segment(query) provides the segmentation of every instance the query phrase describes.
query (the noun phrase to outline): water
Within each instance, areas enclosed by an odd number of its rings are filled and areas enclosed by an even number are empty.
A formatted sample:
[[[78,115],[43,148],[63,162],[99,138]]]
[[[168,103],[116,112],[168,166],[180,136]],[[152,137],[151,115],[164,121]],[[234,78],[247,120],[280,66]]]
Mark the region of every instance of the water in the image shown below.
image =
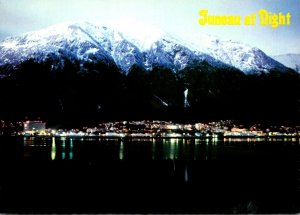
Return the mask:
[[[19,213],[222,213],[299,213],[299,139],[271,139],[256,141],[249,139],[210,140],[190,139],[122,139],[74,138],[0,137],[0,212]]]

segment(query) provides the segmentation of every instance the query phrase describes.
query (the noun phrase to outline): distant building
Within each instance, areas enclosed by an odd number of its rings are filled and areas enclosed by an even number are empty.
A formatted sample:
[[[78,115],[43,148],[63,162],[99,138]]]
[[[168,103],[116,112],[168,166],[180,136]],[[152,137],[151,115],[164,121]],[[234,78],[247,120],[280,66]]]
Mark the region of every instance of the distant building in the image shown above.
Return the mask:
[[[41,121],[27,121],[25,122],[24,123],[24,128],[23,132],[26,134],[41,134],[45,133],[46,127],[46,123],[45,123]]]

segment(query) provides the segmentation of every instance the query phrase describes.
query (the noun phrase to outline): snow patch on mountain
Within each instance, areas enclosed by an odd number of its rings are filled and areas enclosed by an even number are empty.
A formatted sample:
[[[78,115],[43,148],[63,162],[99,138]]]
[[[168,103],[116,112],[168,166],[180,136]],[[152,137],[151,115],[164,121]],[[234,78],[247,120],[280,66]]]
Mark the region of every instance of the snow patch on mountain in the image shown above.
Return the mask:
[[[237,68],[246,73],[261,72],[267,72],[272,69],[276,68],[282,70],[287,70],[281,63],[277,62],[273,59],[265,54],[264,52],[257,48],[237,41],[227,40],[222,40],[217,37],[211,35],[203,34],[198,34],[196,35],[188,35],[187,38],[188,43],[185,45],[191,49],[191,50],[200,51],[207,54],[220,61],[226,64]]]
[[[143,23],[136,20],[128,19],[122,19],[121,21],[119,20],[109,20],[106,25],[113,29],[117,29],[120,33],[121,31],[123,35],[126,39],[127,40],[133,44],[135,44],[141,52],[146,52],[144,51],[149,50],[154,43],[159,40],[165,36],[165,33],[160,29],[155,26],[148,24]],[[104,23],[99,23],[97,25],[101,25]]]

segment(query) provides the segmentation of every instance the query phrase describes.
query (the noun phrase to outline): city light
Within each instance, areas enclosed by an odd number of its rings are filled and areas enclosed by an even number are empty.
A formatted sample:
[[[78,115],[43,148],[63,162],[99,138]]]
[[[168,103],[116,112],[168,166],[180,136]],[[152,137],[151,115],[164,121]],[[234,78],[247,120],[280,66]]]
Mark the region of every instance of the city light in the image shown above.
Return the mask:
[[[149,120],[144,120],[140,121],[121,121],[101,123],[94,127],[88,127],[68,129],[62,129],[46,128],[46,122],[38,121],[30,121],[11,123],[9,125],[12,131],[10,135],[18,135],[35,137],[36,136],[44,137],[48,136],[55,137],[83,137],[118,138],[196,138],[211,139],[216,143],[218,139],[239,138],[248,138],[255,139],[258,141],[262,138],[284,138],[287,140],[293,140],[295,142],[300,135],[300,126],[262,126],[259,124],[255,124],[248,127],[231,120],[223,120],[204,123],[201,122],[193,124],[182,124],[169,121]],[[2,120],[2,128],[6,123]]]

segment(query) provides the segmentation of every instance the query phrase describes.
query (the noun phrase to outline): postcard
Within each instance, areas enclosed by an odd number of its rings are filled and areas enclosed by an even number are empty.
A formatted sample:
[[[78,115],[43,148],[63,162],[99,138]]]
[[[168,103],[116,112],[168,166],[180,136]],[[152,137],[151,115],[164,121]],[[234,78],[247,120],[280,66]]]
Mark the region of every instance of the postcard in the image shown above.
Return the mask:
[[[0,213],[9,214],[21,213],[62,214],[90,213],[95,214],[145,213],[150,214],[220,214],[299,213],[300,91],[300,0],[89,0],[0,0]]]

